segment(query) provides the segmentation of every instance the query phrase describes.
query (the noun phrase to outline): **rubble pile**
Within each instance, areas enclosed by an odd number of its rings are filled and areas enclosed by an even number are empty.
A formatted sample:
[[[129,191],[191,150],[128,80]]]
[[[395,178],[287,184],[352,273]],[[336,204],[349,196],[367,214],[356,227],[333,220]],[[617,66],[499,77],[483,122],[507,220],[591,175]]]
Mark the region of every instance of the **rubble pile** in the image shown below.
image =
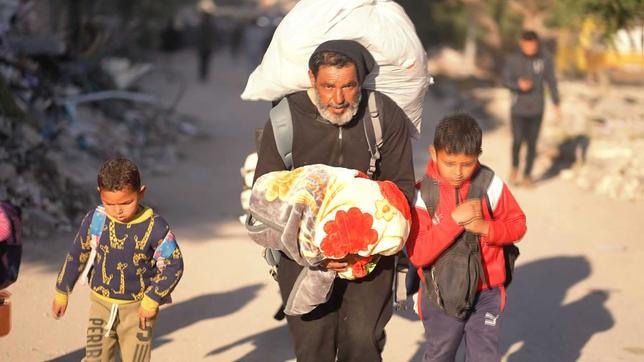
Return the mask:
[[[577,166],[562,172],[562,177],[573,181],[579,186],[616,199],[634,201],[644,200],[644,95],[638,86],[614,86],[604,91],[589,87],[583,83],[567,83],[562,86],[562,94],[566,95],[566,114],[578,120],[573,125],[573,131],[578,134],[585,132],[590,140],[585,158],[581,155],[581,162]],[[576,136],[573,132],[568,132],[568,138]]]
[[[0,199],[7,200],[22,208],[23,212],[25,234],[43,237],[56,230],[68,230],[73,221],[79,217],[91,203],[94,192],[89,185],[81,182],[78,178],[64,172],[68,164],[73,164],[73,159],[67,159],[62,151],[49,148],[37,131],[25,122],[0,116]]]
[[[149,102],[139,102],[126,99],[131,94],[146,95],[145,90],[125,91],[118,97],[102,99],[97,102],[67,102],[75,96],[82,97],[93,93],[74,85],[49,85],[49,93],[29,93],[16,82],[22,75],[9,72],[6,66],[0,70],[0,199],[7,199],[23,209],[25,235],[43,238],[56,231],[68,231],[90,207],[98,201],[96,191],[96,172],[104,160],[111,157],[126,157],[136,161],[144,174],[168,172],[179,160],[179,144],[198,135],[197,121],[186,116],[159,106],[151,93]]]
[[[535,165],[536,175],[543,171],[543,178],[558,176],[571,181],[583,188],[619,200],[639,201],[644,200],[644,94],[639,86],[613,85],[608,88],[603,88],[581,81],[563,81],[558,85],[562,99],[561,110],[561,118],[558,122],[548,110],[551,105],[548,101],[539,147],[539,156]],[[478,88],[471,92],[475,98],[484,105],[485,111],[493,118],[507,123],[509,116],[509,93],[505,88]]]

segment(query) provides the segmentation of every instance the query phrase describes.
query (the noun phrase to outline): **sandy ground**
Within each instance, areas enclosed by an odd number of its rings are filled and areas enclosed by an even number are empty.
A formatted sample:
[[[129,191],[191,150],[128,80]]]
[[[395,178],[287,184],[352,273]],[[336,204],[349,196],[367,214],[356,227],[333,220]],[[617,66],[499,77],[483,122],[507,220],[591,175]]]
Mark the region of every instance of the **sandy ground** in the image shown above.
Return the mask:
[[[268,104],[242,102],[239,98],[247,72],[229,57],[217,57],[212,64],[213,75],[208,83],[197,83],[193,54],[180,54],[166,61],[183,72],[192,83],[178,108],[202,119],[200,126],[208,135],[181,147],[183,159],[170,175],[143,175],[148,188],[147,199],[173,226],[183,251],[186,265],[185,275],[173,295],[174,304],[162,308],[154,342],[153,361],[281,361],[294,360],[286,324],[271,319],[279,303],[276,283],[268,276],[268,269],[260,255],[261,249],[250,241],[238,221],[241,183],[239,168],[246,154],[254,149],[254,129],[263,125],[267,116]],[[644,294],[638,271],[644,257],[642,238],[636,232],[644,210],[644,204],[619,202],[587,193],[558,178],[552,178],[531,189],[513,190],[528,217],[529,231],[520,245],[522,255],[518,261],[515,281],[510,289],[504,323],[502,347],[506,361],[644,361]],[[46,240],[27,240],[19,282],[10,288],[13,293],[13,332],[0,340],[0,361],[79,361],[83,356],[86,318],[88,310],[88,288],[79,286],[72,295],[67,315],[62,320],[54,321],[49,312],[56,274],[73,235],[62,235]],[[395,315],[387,327],[388,339],[384,354],[384,361],[418,361],[422,356],[422,325],[409,313]],[[483,161],[504,176],[508,175],[510,140],[507,126],[485,132]],[[434,124],[447,110],[428,95],[425,108],[424,136],[414,145],[418,177],[427,159],[425,149],[431,138]]]

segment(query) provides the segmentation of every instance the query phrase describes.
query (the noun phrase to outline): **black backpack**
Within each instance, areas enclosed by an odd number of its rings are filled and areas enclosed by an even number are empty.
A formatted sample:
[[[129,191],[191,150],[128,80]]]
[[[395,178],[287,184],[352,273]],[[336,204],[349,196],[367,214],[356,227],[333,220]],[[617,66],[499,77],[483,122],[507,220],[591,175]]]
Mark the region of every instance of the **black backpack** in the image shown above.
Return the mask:
[[[423,269],[426,284],[423,289],[430,302],[450,316],[460,319],[466,319],[474,306],[479,279],[485,283],[486,278],[482,265],[479,237],[472,233],[465,231],[440,256],[429,268]],[[492,217],[493,211],[487,198],[487,190],[494,177],[494,172],[486,166],[482,166],[473,177],[467,199],[486,199],[489,213]],[[436,180],[426,175],[421,183],[421,195],[431,215],[433,216],[439,202],[440,189]],[[507,287],[511,281],[515,261],[519,254],[518,248],[514,245],[506,245],[504,249],[506,272],[505,286]]]
[[[11,226],[11,233],[8,239],[4,240],[0,240],[0,290],[5,288],[17,281],[22,252],[22,238],[21,215],[21,210],[17,207],[8,202],[1,201],[0,207],[10,222]]]

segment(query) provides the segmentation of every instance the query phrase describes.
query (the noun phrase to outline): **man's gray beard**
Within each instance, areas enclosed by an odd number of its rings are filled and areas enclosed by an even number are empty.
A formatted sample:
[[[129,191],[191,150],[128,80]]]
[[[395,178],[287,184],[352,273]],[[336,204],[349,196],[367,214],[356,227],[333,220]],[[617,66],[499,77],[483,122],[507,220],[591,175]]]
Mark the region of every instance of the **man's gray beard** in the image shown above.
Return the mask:
[[[333,113],[329,110],[330,106],[322,104],[319,93],[317,89],[313,88],[314,94],[315,94],[314,101],[316,107],[321,116],[326,120],[335,125],[340,126],[344,125],[350,122],[357,113],[358,111],[361,100],[361,91],[359,91],[355,100],[351,102],[349,106],[343,114],[337,115]]]

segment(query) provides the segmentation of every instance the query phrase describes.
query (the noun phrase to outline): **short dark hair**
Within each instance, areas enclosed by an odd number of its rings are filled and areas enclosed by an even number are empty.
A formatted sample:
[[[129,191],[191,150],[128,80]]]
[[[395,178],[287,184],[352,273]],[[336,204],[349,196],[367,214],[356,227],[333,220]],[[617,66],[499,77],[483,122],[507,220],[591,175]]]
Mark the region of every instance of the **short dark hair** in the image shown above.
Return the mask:
[[[527,30],[523,32],[521,36],[521,39],[525,41],[534,41],[539,42],[539,38],[536,32],[529,30]]]
[[[450,154],[457,154],[474,155],[478,156],[482,151],[482,131],[473,117],[465,113],[458,113],[444,117],[436,127],[434,138],[434,147],[437,151],[442,150]]]
[[[141,187],[140,173],[135,163],[127,159],[119,158],[106,161],[101,167],[98,173],[97,181],[99,189],[109,191],[118,191],[130,188],[135,191],[138,191]]]
[[[352,65],[356,66],[355,62],[350,58],[343,54],[331,51],[321,51],[313,54],[311,58],[310,69],[313,73],[316,78],[319,71],[320,66],[333,66],[338,68],[342,68],[347,66]]]

